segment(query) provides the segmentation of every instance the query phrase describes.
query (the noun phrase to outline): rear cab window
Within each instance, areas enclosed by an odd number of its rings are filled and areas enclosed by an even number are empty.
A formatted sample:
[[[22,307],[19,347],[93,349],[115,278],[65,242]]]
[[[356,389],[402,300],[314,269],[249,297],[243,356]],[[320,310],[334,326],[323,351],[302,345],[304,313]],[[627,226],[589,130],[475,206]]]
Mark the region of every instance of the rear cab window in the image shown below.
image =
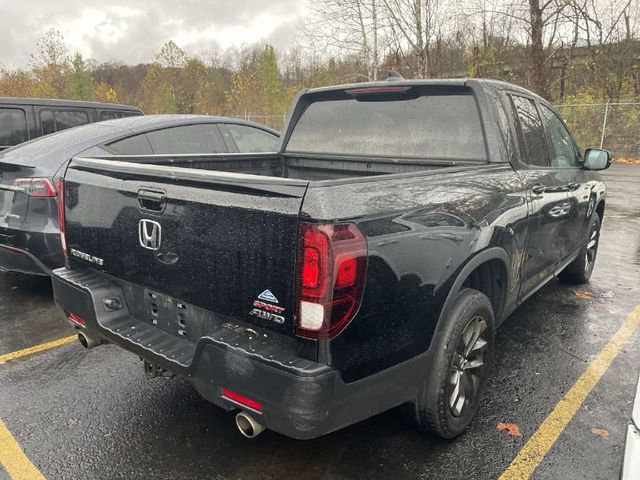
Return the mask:
[[[26,141],[29,139],[26,116],[24,109],[14,108],[8,108],[2,107],[0,110],[0,149],[4,149]]]
[[[438,87],[428,86],[410,86],[359,88],[344,91],[326,92],[315,101],[313,96],[295,125],[285,149],[286,153],[308,153],[336,155],[383,156],[424,159],[449,160],[463,159],[484,161],[488,159],[483,128],[476,99],[467,87]]]
[[[39,112],[42,134],[45,135],[77,126],[88,124],[90,122],[89,113],[87,110],[75,109],[43,109]]]

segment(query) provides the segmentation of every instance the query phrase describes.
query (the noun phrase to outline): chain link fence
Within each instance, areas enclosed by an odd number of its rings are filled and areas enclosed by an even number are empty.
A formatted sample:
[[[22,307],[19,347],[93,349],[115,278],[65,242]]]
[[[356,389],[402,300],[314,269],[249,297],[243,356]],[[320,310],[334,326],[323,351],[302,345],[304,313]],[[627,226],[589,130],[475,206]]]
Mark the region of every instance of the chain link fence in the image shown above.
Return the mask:
[[[616,160],[640,160],[640,103],[620,103],[609,102],[598,104],[573,104],[555,105],[567,123],[581,148],[596,147],[606,148],[612,152]]]

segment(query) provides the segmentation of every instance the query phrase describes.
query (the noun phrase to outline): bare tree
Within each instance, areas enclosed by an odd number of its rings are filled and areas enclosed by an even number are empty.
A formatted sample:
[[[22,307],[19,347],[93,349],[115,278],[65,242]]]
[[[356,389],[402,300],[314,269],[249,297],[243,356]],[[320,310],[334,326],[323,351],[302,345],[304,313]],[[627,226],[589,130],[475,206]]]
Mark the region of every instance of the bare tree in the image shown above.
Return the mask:
[[[360,58],[365,68],[367,78],[371,80],[377,80],[380,58],[380,49],[384,34],[382,19],[380,18],[378,0],[317,0],[309,4],[310,16],[306,19],[302,28],[303,35],[312,51],[320,49],[336,56],[353,55]]]
[[[394,48],[401,55],[414,76],[426,78],[431,76],[431,62],[432,44],[442,33],[442,15],[443,11],[440,7],[440,0],[382,0],[388,20],[388,24]]]

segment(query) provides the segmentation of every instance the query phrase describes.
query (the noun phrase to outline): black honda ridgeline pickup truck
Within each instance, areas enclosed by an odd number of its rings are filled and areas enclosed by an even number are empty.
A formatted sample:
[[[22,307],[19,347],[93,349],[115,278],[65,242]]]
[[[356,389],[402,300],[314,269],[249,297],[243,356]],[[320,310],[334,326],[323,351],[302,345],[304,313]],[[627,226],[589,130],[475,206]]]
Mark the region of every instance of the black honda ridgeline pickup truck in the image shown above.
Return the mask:
[[[61,214],[68,266],[53,272],[55,299],[78,329],[79,340],[86,348],[110,342],[143,358],[146,376],[177,374],[190,380],[205,399],[229,411],[237,410],[236,423],[243,434],[252,438],[267,428],[299,440],[318,437],[400,405],[421,429],[449,439],[462,433],[476,413],[489,371],[496,327],[528,297],[556,275],[569,283],[587,282],[594,266],[605,203],[605,186],[596,172],[611,165],[610,152],[591,148],[582,155],[562,119],[545,100],[515,85],[483,80],[413,81],[401,80],[313,89],[302,92],[294,103],[277,153],[74,158],[66,172]]]

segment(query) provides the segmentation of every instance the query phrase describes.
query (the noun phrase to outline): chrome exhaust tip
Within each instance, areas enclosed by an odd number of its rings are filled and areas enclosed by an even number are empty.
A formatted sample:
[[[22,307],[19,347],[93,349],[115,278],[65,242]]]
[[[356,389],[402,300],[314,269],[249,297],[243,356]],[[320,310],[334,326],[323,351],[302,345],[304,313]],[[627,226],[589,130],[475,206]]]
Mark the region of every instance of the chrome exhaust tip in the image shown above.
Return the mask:
[[[253,417],[248,414],[244,412],[241,412],[236,415],[235,419],[236,425],[241,434],[250,439],[254,439],[264,431],[265,427],[256,421]]]
[[[77,336],[79,341],[84,348],[87,349],[93,348],[103,343],[102,340],[98,340],[88,335],[84,332],[80,332],[79,331]]]

